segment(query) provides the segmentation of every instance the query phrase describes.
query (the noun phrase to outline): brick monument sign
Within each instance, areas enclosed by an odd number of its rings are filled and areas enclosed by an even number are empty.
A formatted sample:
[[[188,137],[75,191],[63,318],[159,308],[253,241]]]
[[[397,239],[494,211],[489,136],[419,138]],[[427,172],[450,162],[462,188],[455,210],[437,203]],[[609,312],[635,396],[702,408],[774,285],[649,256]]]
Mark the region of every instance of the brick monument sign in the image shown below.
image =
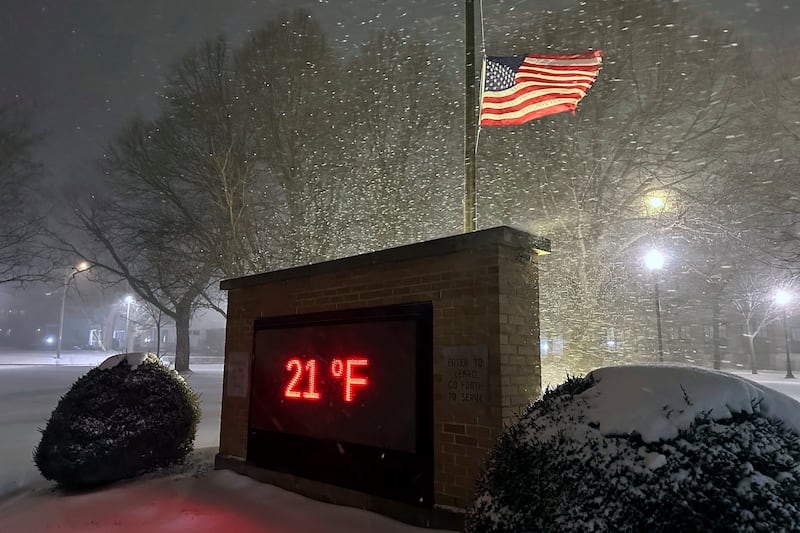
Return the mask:
[[[220,444],[216,465],[325,501],[369,509],[413,524],[446,528],[459,528],[463,510],[469,506],[483,463],[504,426],[540,395],[541,384],[539,342],[537,254],[549,251],[549,241],[509,227],[498,227],[316,264],[223,281],[220,288],[229,291]]]

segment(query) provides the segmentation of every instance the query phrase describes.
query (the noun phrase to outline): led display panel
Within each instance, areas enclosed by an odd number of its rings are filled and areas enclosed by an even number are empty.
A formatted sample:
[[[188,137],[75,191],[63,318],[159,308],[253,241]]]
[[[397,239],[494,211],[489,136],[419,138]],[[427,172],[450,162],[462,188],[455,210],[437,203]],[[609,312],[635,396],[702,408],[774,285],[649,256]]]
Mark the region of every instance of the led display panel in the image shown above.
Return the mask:
[[[248,462],[274,469],[420,505],[431,505],[432,497],[432,311],[430,303],[400,305],[260,319],[255,322],[251,383]]]
[[[416,321],[412,319],[261,329],[255,333],[255,360],[252,387],[251,427],[264,430],[414,452],[416,446],[415,415],[415,381]]]

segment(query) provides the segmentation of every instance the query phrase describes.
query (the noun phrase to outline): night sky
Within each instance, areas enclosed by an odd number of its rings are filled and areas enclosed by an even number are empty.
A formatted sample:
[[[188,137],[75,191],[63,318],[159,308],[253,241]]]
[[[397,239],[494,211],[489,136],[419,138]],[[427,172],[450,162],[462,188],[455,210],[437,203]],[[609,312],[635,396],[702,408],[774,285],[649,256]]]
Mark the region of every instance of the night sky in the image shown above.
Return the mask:
[[[417,6],[415,10],[426,15],[425,21],[413,20],[392,2],[368,1],[342,2],[283,0],[144,0],[133,2],[98,0],[2,0],[3,16],[0,22],[0,102],[20,101],[33,110],[36,128],[47,133],[47,141],[41,151],[41,157],[51,175],[61,180],[86,159],[102,153],[101,146],[114,136],[121,125],[136,113],[150,114],[156,109],[157,93],[170,66],[193,45],[222,33],[236,43],[267,19],[299,7],[305,7],[313,11],[344,53],[368,33],[367,29],[385,27],[383,20],[391,20],[395,26],[404,22],[425,31],[458,11],[443,1],[428,1],[424,10]],[[413,8],[421,2],[404,2]]]
[[[76,168],[103,153],[101,148],[136,111],[148,115],[156,109],[156,95],[171,64],[192,45],[221,33],[238,42],[268,18],[297,7],[308,7],[319,19],[342,54],[351,53],[371,29],[392,28],[419,32],[435,43],[443,56],[458,60],[462,35],[463,1],[431,0],[380,1],[376,0],[141,0],[134,2],[99,0],[2,0],[3,13],[0,24],[0,102],[20,101],[33,110],[36,128],[47,133],[47,142],[40,148],[40,157],[52,179],[67,179]],[[794,0],[715,0],[710,3],[713,15],[741,33],[750,34],[756,43],[779,39],[782,45],[796,47],[800,38],[800,5]],[[557,9],[579,3],[567,0],[484,0],[485,17],[529,17],[544,9]],[[688,0],[692,6],[701,0]]]

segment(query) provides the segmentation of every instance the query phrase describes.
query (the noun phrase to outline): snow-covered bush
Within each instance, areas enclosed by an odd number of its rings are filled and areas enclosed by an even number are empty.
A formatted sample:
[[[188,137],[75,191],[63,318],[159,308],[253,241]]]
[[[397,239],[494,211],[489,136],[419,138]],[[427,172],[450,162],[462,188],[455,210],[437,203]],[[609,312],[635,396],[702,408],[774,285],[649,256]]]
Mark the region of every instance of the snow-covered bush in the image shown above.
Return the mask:
[[[109,358],[76,381],[71,388],[60,400],[42,432],[41,440],[34,452],[34,461],[43,476],[68,489],[87,487],[131,477],[162,467],[180,463],[192,449],[199,417],[199,404],[197,395],[176,372],[167,368],[154,354],[121,354]]]
[[[466,521],[467,532],[710,531],[800,531],[800,402],[734,375],[696,368],[672,366],[629,366],[595,370],[583,378],[572,378],[530,406],[515,424],[507,428],[491,454]]]

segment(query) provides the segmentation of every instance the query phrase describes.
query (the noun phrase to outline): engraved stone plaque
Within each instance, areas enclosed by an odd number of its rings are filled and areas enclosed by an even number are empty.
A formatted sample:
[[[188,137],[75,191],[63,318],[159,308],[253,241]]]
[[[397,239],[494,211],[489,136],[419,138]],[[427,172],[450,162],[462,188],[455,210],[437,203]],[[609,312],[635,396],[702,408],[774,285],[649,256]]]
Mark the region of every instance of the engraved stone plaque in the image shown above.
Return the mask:
[[[227,371],[226,394],[232,397],[247,397],[249,382],[249,366],[250,354],[246,352],[230,352],[227,356],[225,363]]]
[[[486,346],[447,346],[442,348],[440,367],[442,373],[444,389],[444,400],[458,408],[465,407],[484,409],[488,408],[489,402],[489,382],[488,351]]]

